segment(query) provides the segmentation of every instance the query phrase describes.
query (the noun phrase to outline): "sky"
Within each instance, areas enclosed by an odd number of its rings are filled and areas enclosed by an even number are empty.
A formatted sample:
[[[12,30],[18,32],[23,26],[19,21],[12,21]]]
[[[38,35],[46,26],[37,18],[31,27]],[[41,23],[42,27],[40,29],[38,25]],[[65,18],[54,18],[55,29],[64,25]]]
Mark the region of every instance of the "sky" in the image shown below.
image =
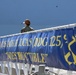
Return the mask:
[[[35,28],[33,29],[35,30],[47,28],[51,28],[51,27],[69,24],[76,23],[76,0],[0,0],[0,36],[8,35],[13,34],[20,33],[20,30],[25,26],[21,23],[26,19],[29,19],[31,22],[31,27]]]

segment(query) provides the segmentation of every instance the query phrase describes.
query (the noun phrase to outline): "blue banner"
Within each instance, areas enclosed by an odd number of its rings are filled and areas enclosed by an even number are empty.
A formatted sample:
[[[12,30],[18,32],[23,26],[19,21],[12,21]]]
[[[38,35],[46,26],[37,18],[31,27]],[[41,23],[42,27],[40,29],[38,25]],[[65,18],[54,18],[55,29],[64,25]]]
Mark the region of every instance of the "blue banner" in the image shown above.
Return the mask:
[[[31,64],[35,64],[39,65],[40,64],[44,64],[50,67],[54,67],[62,69],[71,70],[72,70],[76,71],[76,29],[75,27],[73,28],[69,28],[56,30],[52,30],[40,32],[27,33],[19,35],[3,37],[4,38],[0,38],[0,61],[7,61],[18,62],[22,62]]]

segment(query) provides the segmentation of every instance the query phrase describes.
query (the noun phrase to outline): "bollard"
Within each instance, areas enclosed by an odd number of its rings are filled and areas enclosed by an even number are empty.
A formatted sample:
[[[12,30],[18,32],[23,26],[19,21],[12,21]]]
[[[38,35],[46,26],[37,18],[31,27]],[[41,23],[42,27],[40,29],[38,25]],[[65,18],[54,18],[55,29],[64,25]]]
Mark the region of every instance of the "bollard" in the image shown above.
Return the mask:
[[[45,65],[39,65],[39,70],[38,75],[45,75]]]

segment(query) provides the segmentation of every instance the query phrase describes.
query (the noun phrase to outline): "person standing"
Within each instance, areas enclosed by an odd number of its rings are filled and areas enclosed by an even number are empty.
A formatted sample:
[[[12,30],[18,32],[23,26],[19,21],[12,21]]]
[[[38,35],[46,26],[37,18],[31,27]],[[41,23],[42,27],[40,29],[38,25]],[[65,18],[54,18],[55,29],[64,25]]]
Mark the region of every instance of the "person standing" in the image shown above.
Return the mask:
[[[22,23],[25,24],[25,28],[24,26],[21,30],[21,33],[31,31],[33,31],[33,28],[30,27],[30,21],[31,20],[27,19]]]
[[[33,28],[32,27],[30,27],[30,20],[29,19],[27,19],[22,23],[25,24],[25,27],[22,28],[21,30],[21,33],[24,33],[25,32],[33,31]],[[28,74],[30,74],[31,73],[31,63],[29,62],[27,66],[28,66]],[[29,57],[29,58],[31,58]],[[29,60],[30,60],[30,59]]]

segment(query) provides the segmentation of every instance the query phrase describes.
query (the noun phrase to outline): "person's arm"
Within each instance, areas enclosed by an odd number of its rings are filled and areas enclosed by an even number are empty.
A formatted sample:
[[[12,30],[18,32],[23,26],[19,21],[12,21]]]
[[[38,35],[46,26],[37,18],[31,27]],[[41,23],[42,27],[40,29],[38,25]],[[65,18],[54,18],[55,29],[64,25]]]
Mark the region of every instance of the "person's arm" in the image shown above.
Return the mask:
[[[21,33],[23,33],[23,31],[21,29]]]
[[[24,29],[21,29],[21,33],[25,32]]]

